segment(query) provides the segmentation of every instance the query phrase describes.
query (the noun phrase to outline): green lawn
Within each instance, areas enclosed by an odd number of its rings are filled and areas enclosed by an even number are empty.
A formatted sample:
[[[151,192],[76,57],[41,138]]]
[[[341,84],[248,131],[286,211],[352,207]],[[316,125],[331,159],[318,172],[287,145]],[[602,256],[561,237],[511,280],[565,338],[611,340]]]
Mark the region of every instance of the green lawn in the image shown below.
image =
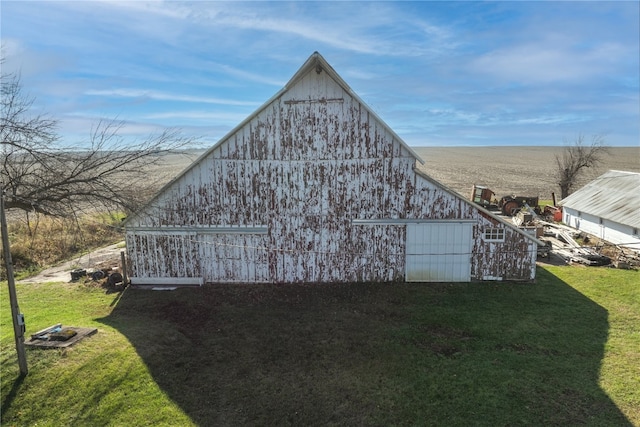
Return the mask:
[[[27,334],[55,323],[98,328],[100,332],[65,351],[27,349],[30,373],[25,379],[19,379],[5,282],[1,288],[1,322],[2,426],[263,425],[607,425],[640,425],[640,272],[580,267],[550,267],[538,270],[537,284],[504,283],[368,285],[220,285],[166,292],[127,290],[121,294],[106,294],[102,288],[79,284],[18,285],[18,297],[27,321]]]

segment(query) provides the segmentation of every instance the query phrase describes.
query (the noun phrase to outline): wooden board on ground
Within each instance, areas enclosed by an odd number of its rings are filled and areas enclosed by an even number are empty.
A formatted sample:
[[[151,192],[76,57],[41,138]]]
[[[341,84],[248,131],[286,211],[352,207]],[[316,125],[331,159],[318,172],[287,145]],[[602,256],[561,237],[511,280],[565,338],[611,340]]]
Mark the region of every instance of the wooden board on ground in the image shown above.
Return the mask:
[[[86,337],[90,336],[98,332],[96,328],[68,327],[64,327],[67,329],[71,329],[75,331],[76,335],[65,341],[60,341],[40,339],[36,339],[32,338],[25,342],[26,347],[27,346],[43,348],[65,348],[70,346],[81,340]]]

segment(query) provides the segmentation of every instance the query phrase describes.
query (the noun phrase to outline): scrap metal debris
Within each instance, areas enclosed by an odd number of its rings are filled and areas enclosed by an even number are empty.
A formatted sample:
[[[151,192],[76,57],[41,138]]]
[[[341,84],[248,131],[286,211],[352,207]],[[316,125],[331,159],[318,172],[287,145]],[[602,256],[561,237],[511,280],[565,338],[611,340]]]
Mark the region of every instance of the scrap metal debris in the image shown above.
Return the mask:
[[[590,266],[605,266],[613,264],[617,267],[622,268],[626,265],[631,265],[625,257],[626,264],[621,263],[602,253],[605,244],[590,246],[578,243],[576,240],[582,233],[572,228],[555,221],[559,217],[557,208],[546,209],[542,215],[524,203],[520,210],[511,218],[512,222],[520,228],[535,235],[540,240],[547,244],[543,247],[538,247],[538,256],[548,258],[553,254],[567,264],[578,263]]]
[[[568,263],[580,263],[589,266],[603,266],[611,264],[612,260],[608,257],[599,253],[597,247],[590,247],[579,244],[574,238],[575,230],[569,228],[560,224],[551,223],[543,221],[539,221],[544,225],[544,240],[551,242],[552,252]]]

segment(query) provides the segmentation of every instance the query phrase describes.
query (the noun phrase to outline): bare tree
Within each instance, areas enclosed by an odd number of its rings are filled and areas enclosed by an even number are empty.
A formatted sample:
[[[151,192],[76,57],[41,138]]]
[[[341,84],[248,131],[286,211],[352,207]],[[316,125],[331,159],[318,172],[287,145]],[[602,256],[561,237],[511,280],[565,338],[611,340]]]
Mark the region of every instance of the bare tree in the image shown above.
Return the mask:
[[[1,171],[2,189],[5,195],[7,209],[19,209],[53,215],[66,215],[88,206],[135,211],[159,185],[147,173],[149,167],[161,163],[163,155],[184,147],[194,141],[181,135],[177,130],[166,130],[145,139],[131,142],[120,136],[124,123],[120,121],[100,121],[91,131],[88,142],[81,148],[63,146],[56,133],[57,122],[45,116],[30,114],[33,100],[23,95],[19,78],[15,75],[3,74],[0,122],[0,141],[2,145]]]
[[[586,169],[597,166],[603,162],[603,157],[610,152],[603,135],[596,134],[592,136],[590,143],[586,144],[584,135],[580,134],[576,138],[571,145],[567,145],[561,155],[555,155],[557,166],[557,182],[561,191],[561,198],[565,198],[570,194],[585,170]]]

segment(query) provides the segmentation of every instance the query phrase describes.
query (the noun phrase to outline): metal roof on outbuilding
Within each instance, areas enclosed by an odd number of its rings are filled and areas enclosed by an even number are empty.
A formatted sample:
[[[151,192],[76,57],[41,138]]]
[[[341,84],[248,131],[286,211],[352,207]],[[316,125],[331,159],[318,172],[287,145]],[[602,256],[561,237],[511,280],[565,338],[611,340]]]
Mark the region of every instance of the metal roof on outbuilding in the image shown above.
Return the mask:
[[[611,170],[592,181],[560,202],[561,206],[615,222],[636,228],[640,228],[640,173]]]

